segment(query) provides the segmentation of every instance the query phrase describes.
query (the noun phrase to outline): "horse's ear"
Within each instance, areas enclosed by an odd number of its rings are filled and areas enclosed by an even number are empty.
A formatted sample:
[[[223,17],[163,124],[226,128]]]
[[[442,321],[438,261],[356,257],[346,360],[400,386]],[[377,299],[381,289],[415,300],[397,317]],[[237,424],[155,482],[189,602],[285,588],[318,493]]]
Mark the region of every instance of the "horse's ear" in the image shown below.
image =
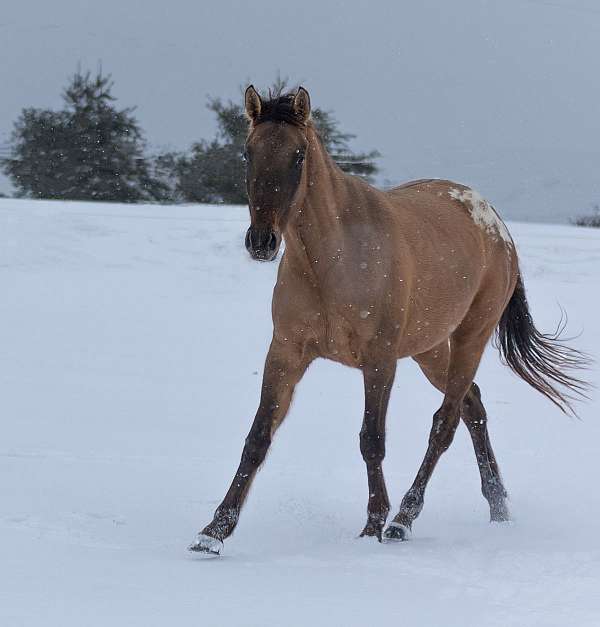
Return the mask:
[[[258,94],[253,85],[249,85],[245,92],[245,112],[248,119],[252,122],[256,121],[260,114],[262,106],[262,101],[259,94]]]
[[[295,114],[302,123],[306,123],[309,119],[311,110],[310,97],[308,91],[304,88],[300,86],[294,98],[293,107]]]

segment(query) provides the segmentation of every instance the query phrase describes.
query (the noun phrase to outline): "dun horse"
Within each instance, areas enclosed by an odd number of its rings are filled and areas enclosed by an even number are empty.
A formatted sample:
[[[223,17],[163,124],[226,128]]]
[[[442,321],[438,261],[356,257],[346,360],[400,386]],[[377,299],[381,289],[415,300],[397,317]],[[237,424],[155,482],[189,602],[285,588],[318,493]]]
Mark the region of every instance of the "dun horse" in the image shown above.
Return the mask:
[[[344,174],[326,151],[310,118],[310,98],[305,89],[263,100],[251,85],[245,92],[245,110],[251,125],[244,152],[251,223],[246,236],[246,248],[255,260],[274,260],[283,237],[286,243],[272,300],[274,331],[264,370],[260,403],[231,486],[210,522],[189,547],[192,551],[219,553],[224,539],[233,533],[251,484],[290,405],[295,387],[314,358],[330,359],[363,371],[365,403],[360,445],[368,476],[368,517],[361,535],[404,541],[423,506],[425,488],[442,453],[449,448],[461,418],[470,432],[492,521],[508,521],[507,495],[488,435],[486,413],[474,378],[483,352],[494,331],[502,357],[513,371],[565,411],[570,409],[570,394],[582,391],[586,385],[566,372],[584,365],[584,356],[560,343],[558,335],[542,335],[534,326],[527,303],[515,247],[506,227],[489,203],[472,189],[450,181],[429,179],[410,182],[388,191],[377,190],[359,178]],[[385,452],[385,419],[398,358],[413,357],[431,383],[445,395],[440,408],[435,412],[425,457],[397,515],[383,533],[390,506],[382,469]]]

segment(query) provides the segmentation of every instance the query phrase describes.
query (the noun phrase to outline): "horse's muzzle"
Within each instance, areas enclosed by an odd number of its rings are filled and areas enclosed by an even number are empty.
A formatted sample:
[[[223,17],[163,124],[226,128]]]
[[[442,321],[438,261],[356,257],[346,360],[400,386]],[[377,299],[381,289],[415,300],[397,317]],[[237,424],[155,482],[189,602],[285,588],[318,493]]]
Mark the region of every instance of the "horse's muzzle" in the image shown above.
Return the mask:
[[[253,259],[261,261],[271,261],[275,259],[277,255],[281,241],[281,236],[270,228],[258,228],[250,226],[246,234],[245,241],[246,248]]]

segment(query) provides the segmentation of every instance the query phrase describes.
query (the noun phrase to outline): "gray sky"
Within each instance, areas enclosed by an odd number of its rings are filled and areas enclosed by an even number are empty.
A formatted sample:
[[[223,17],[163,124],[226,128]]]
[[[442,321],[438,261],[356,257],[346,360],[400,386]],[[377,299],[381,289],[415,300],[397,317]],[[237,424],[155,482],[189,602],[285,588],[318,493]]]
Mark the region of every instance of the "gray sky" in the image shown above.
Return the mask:
[[[207,94],[240,99],[239,86],[249,81],[266,88],[278,71],[310,89],[313,105],[334,110],[344,129],[357,133],[356,148],[381,150],[382,179],[392,182],[421,177],[448,177],[477,186],[506,217],[557,220],[583,211],[600,199],[600,77],[600,4],[595,0],[436,0],[368,2],[313,1],[153,0],[21,0],[5,4],[0,15],[0,85],[0,142],[10,131],[12,123],[24,106],[57,107],[65,81],[78,65],[94,70],[100,61],[116,82],[115,92],[122,106],[137,105],[137,115],[152,146],[187,147],[192,141],[215,134],[214,120],[205,107]],[[9,188],[2,179],[0,189]]]

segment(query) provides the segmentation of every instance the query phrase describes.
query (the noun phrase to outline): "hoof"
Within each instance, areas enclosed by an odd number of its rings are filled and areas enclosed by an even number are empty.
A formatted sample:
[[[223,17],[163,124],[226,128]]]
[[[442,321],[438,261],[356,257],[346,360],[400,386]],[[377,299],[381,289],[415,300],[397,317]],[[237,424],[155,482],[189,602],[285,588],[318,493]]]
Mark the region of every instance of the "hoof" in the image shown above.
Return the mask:
[[[220,555],[223,545],[222,541],[201,533],[198,533],[193,543],[187,548],[191,552],[217,556]]]
[[[368,523],[360,534],[359,536],[360,538],[365,537],[372,537],[376,538],[380,542],[382,542],[382,527],[377,527],[369,523]]]
[[[395,522],[391,522],[385,532],[384,537],[386,541],[395,542],[405,541],[409,539],[410,529],[404,525]]]

